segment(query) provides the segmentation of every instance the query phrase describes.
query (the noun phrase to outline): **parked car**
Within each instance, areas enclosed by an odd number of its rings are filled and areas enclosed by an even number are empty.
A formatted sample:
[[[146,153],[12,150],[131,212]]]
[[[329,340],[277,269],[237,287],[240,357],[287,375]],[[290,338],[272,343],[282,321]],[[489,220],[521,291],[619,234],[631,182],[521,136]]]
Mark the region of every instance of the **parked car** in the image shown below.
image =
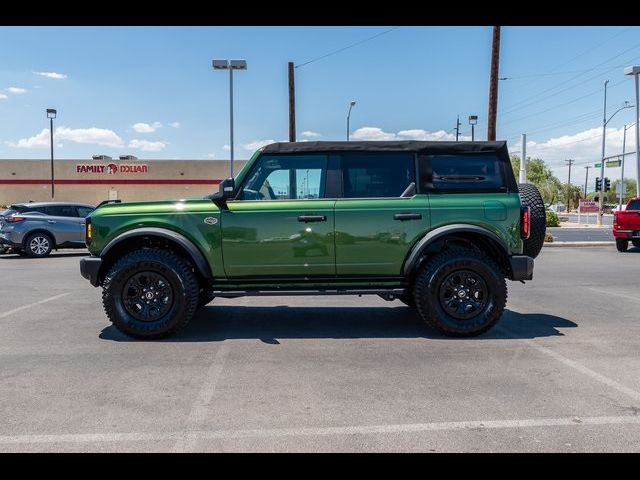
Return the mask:
[[[623,211],[617,211],[614,213],[613,228],[613,232],[616,242],[617,251],[623,252],[627,251],[630,240],[634,247],[640,247],[640,195],[630,199]]]
[[[53,202],[31,202],[10,205],[8,209],[0,212],[0,245],[11,249],[19,254],[34,257],[44,257],[49,255],[53,249],[64,248],[85,248],[85,218],[95,209],[92,205],[77,203]]]
[[[544,203],[535,185],[517,185],[505,142],[296,142],[271,144],[257,151],[236,177],[223,180],[218,193],[199,199],[130,203],[108,203],[98,207],[87,219],[87,244],[92,256],[81,259],[80,272],[93,286],[103,287],[103,306],[108,317],[117,328],[129,336],[148,340],[169,335],[184,327],[198,309],[216,297],[232,298],[250,295],[277,295],[376,294],[387,300],[399,300],[416,309],[425,322],[448,336],[475,336],[495,325],[505,309],[507,294],[506,279],[519,281],[532,280],[534,260],[542,248],[546,228]]]

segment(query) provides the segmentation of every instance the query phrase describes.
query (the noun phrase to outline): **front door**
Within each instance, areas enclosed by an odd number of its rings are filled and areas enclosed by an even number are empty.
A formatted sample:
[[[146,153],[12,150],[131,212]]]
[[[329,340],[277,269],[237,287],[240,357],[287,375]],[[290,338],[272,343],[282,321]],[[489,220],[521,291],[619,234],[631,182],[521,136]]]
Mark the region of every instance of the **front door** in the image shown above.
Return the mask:
[[[383,153],[341,153],[342,197],[335,204],[336,268],[337,274],[343,276],[400,276],[403,263],[412,245],[429,229],[430,221],[428,195],[416,193],[415,167],[414,154],[406,152]]]
[[[84,218],[79,218],[76,206],[72,205],[51,205],[46,207],[46,212],[48,216],[42,218],[42,220],[54,235],[58,245],[65,244],[82,244],[84,241]]]
[[[222,246],[225,272],[228,277],[290,277],[335,276],[334,221],[334,200],[325,199],[327,156],[320,154],[293,155],[263,155],[252,168],[239,188],[236,199],[227,202],[227,209],[221,210]]]

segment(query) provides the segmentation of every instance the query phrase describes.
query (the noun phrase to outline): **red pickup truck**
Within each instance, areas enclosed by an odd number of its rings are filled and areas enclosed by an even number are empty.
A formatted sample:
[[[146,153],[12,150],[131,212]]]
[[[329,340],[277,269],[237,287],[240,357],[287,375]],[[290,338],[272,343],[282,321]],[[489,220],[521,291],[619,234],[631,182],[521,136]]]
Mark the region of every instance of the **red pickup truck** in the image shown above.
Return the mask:
[[[630,240],[635,247],[640,247],[640,195],[629,200],[625,210],[614,212],[613,229],[613,233],[616,240],[616,246],[619,252],[626,252]]]

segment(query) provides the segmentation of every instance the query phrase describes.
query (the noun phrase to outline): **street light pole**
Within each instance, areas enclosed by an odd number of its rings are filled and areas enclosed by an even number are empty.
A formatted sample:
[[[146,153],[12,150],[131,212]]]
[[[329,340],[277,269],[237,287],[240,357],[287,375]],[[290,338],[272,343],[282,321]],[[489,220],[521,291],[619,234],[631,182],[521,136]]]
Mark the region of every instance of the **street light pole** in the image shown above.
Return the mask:
[[[585,200],[587,196],[588,179],[589,169],[592,167],[590,166],[585,166],[586,172],[585,181],[584,194]]]
[[[474,128],[477,123],[477,115],[470,115],[468,119],[471,126],[472,137],[471,140],[473,143],[475,139],[474,131]]]
[[[635,80],[635,89],[636,103],[635,101],[636,113],[635,131],[636,141],[636,187],[637,189],[636,194],[640,195],[640,91],[639,82],[640,66],[632,66],[624,68],[625,75],[633,75]]]
[[[609,80],[604,81],[604,97],[603,120],[602,145],[601,153],[601,157],[600,176],[602,188],[599,194],[598,226],[602,226],[603,222],[604,187],[604,167],[606,127],[607,122],[606,115],[606,106],[607,87]]]
[[[213,60],[212,64],[214,69],[229,70],[229,81],[230,103],[230,176],[233,177],[234,173],[233,165],[234,161],[234,137],[233,114],[233,70],[247,70],[247,64],[245,60]]]
[[[350,135],[350,114],[353,107],[354,106],[356,105],[356,101],[351,101],[349,107],[347,118],[347,141],[349,141]]]
[[[46,109],[47,116],[50,120],[50,158],[51,180],[51,197],[53,201],[55,194],[54,169],[54,157],[53,134],[53,120],[57,115],[57,109]]]

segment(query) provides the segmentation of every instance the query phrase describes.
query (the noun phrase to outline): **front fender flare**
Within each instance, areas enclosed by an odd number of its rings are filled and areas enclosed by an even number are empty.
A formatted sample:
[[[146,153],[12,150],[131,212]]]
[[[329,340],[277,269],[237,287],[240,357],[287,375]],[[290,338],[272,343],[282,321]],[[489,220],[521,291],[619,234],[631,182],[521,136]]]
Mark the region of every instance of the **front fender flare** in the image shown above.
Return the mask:
[[[193,242],[183,235],[177,232],[168,229],[155,227],[144,227],[127,231],[113,238],[104,248],[100,254],[100,257],[105,257],[112,248],[121,242],[128,239],[136,237],[152,236],[165,238],[178,244],[187,252],[193,261],[198,272],[206,279],[211,279],[212,275],[210,267],[205,257],[198,247]]]

